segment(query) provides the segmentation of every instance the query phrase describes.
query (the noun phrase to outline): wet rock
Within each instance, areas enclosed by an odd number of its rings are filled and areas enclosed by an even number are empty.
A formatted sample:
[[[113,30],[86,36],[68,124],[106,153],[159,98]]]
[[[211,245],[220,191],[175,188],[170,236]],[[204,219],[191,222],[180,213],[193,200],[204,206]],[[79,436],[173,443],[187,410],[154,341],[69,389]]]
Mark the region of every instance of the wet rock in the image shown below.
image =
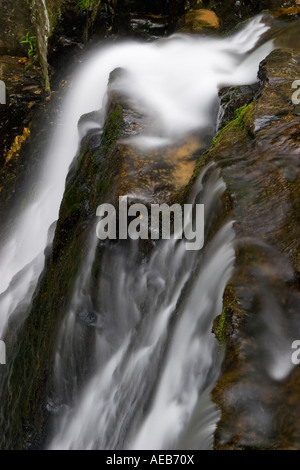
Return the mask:
[[[30,139],[32,120],[37,107],[44,102],[45,96],[42,90],[43,77],[41,71],[38,67],[34,68],[28,66],[27,60],[16,57],[8,56],[0,56],[0,79],[4,81],[7,93],[6,100],[6,104],[0,105],[0,213],[3,217],[4,212],[8,212],[8,201],[14,198],[14,194],[18,185],[17,181],[21,178],[23,173],[22,169],[26,165],[27,161],[22,161],[24,157],[23,148]]]
[[[93,311],[83,310],[78,315],[78,317],[79,321],[88,326],[92,326],[96,323],[97,319],[97,313]]]
[[[225,1],[217,0],[208,0],[202,2],[206,9],[207,8],[215,12],[222,22],[221,27],[222,31],[228,31],[235,27],[240,23],[266,10],[272,11],[277,9],[277,11],[281,8],[293,7],[296,3],[292,0],[285,2],[278,0],[263,0],[259,1],[255,0],[229,0]],[[201,7],[201,3],[198,7]]]
[[[115,6],[115,15],[113,27],[113,32],[124,35],[137,36],[148,39],[153,39],[164,36],[166,32],[170,33],[174,31],[174,28],[178,20],[184,13],[186,0],[171,0],[167,2],[156,1],[150,0],[143,2],[135,0],[122,0]]]
[[[27,53],[29,44],[21,43],[26,40],[26,36],[32,37],[33,52],[31,59],[35,55],[38,57],[44,78],[46,90],[49,88],[48,67],[47,55],[48,53],[48,39],[52,34],[60,18],[61,9],[66,0],[49,0],[47,2],[38,2],[35,0],[30,0],[26,2],[19,0],[15,1],[7,0],[4,3],[0,21],[0,27],[3,34],[3,39],[0,39],[0,55],[11,55],[22,56]]]
[[[223,199],[225,211],[234,221],[236,236],[236,271],[225,293],[223,314],[215,322],[214,329],[221,343],[226,345],[226,353],[221,376],[213,393],[214,399],[221,409],[222,415],[215,436],[215,448],[220,449],[276,449],[299,448],[300,424],[299,420],[300,412],[297,396],[300,377],[300,369],[291,364],[292,342],[300,336],[299,310],[300,306],[300,244],[298,235],[300,230],[299,205],[300,198],[299,131],[300,118],[299,107],[291,102],[292,82],[300,75],[300,54],[290,49],[275,50],[262,64],[259,73],[261,82],[253,102],[237,110],[234,119],[223,127],[213,142],[210,151],[205,154],[199,165],[213,161],[217,163],[227,186],[227,194]]]
[[[61,23],[56,29],[54,33],[49,40],[48,50],[48,54],[47,58],[48,62],[49,76],[51,84],[51,90],[58,90],[61,82],[66,79],[66,78],[78,64],[82,57],[84,49],[84,44],[82,32],[84,28],[83,25],[81,28],[77,27],[66,36],[64,34],[65,29]],[[78,25],[78,21],[74,24]]]
[[[294,6],[289,7],[285,8],[284,7],[278,10],[275,10],[271,13],[276,17],[278,16],[283,17],[289,17],[297,15],[297,17],[300,13],[300,3],[297,1],[296,1]]]
[[[219,130],[225,126],[231,121],[235,118],[235,111],[239,108],[249,105],[254,98],[256,94],[259,89],[259,84],[253,84],[255,85],[247,86],[231,87],[222,89],[219,93],[220,101],[220,108],[218,118],[218,123],[217,130]]]
[[[153,15],[137,16],[134,14],[130,14],[130,25],[131,35],[135,36],[149,40],[153,40],[165,36],[168,30],[169,26],[168,16],[164,15]]]
[[[2,77],[7,85],[7,105],[0,105],[0,214],[2,222],[0,229],[0,243],[9,236],[9,230],[14,221],[16,214],[20,212],[20,200],[24,205],[26,197],[31,198],[37,189],[35,184],[31,183],[33,176],[39,172],[45,150],[50,140],[55,123],[59,114],[62,94],[60,93],[54,94],[50,97],[42,91],[43,79],[40,68],[29,68],[26,62],[20,64],[18,58],[5,56],[0,58],[0,64],[2,64]]]
[[[30,15],[25,1],[19,0],[6,0],[5,2],[1,2],[1,7],[0,28],[1,32],[0,45],[0,55],[15,55],[24,56],[24,48],[21,42],[25,37],[27,32],[32,28]]]
[[[194,9],[196,10],[191,10],[187,12],[185,16],[180,20],[178,26],[178,30],[185,33],[198,33],[204,30],[208,30],[210,29],[214,30],[219,29],[221,23],[218,17],[215,12],[209,10],[201,9]]]
[[[116,122],[122,122],[113,150],[114,156],[118,155],[119,167],[120,171],[118,176],[118,180],[113,186],[116,193],[116,203],[119,197],[127,194],[134,195],[133,198],[145,200],[149,204],[162,201],[170,201],[178,196],[189,180],[195,167],[195,153],[205,146],[195,136],[191,136],[182,142],[172,145],[165,144],[155,149],[151,149],[151,135],[153,131],[153,122],[147,115],[143,115],[136,109],[134,104],[127,97],[118,95],[118,80],[122,79],[126,73],[121,70],[117,70],[111,74],[108,92],[109,102],[106,121],[103,132],[103,137],[111,141],[111,133]],[[148,150],[144,143],[149,140],[150,145]]]

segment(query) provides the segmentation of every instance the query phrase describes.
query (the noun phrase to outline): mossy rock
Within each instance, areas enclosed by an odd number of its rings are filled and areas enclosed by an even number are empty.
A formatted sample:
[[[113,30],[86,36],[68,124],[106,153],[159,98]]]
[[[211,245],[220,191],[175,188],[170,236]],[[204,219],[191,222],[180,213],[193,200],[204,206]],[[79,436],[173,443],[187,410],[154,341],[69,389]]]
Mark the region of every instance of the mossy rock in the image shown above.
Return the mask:
[[[187,12],[185,16],[181,19],[178,25],[178,30],[187,33],[198,33],[204,30],[216,30],[220,28],[221,22],[215,12],[209,10],[201,9],[194,9],[196,10],[191,10]]]
[[[215,320],[214,329],[220,343],[227,346],[221,376],[213,392],[214,401],[220,406],[222,416],[215,435],[215,449],[276,449],[299,448],[300,410],[296,399],[300,373],[299,368],[293,368],[289,356],[292,342],[300,334],[300,326],[298,313],[300,306],[299,234],[300,228],[299,207],[300,193],[298,165],[300,116],[299,107],[291,102],[292,84],[295,78],[300,75],[300,55],[289,48],[273,51],[262,64],[259,72],[260,86],[251,103],[236,110],[234,118],[222,128],[201,161],[217,163],[227,187],[226,209],[224,213],[233,218],[236,237],[236,270],[224,295],[222,315]],[[281,376],[270,353],[276,328],[285,344],[282,354],[286,355],[286,374]],[[204,166],[200,161],[197,172]]]

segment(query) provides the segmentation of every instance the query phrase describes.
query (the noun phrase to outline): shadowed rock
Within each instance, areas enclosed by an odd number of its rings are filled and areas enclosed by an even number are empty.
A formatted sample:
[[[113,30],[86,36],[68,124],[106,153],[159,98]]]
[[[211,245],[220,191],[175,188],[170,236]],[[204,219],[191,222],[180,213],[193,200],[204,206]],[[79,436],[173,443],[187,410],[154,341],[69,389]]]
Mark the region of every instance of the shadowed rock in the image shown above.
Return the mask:
[[[292,83],[300,74],[300,54],[290,49],[281,49],[273,52],[262,64],[259,71],[260,87],[253,102],[239,109],[234,119],[221,130],[200,165],[213,160],[218,163],[227,186],[227,196],[224,200],[226,210],[235,219],[236,245],[236,272],[225,293],[223,315],[216,320],[214,329],[221,343],[226,343],[226,353],[221,376],[213,393],[214,399],[221,408],[222,416],[215,435],[215,448],[220,449],[276,449],[299,448],[300,432],[298,390],[300,379],[299,369],[292,364],[292,342],[300,336],[299,310],[300,306],[299,280],[300,276],[299,206],[300,196],[299,137],[300,107],[292,103]]]

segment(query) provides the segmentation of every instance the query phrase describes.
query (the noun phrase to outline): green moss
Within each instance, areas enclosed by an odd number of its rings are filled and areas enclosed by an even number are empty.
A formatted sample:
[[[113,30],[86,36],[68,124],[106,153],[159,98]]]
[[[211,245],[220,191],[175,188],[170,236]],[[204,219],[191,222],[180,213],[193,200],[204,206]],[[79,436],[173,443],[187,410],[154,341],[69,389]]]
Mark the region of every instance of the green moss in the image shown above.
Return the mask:
[[[223,345],[225,340],[224,329],[226,318],[226,311],[225,307],[223,307],[221,317],[220,315],[219,323],[218,340],[220,345]]]
[[[225,31],[223,35],[226,37],[226,36],[230,36],[237,33],[238,31],[244,27],[245,27],[246,24],[251,22],[252,20],[252,18],[247,18],[237,23],[234,27],[227,31]],[[268,12],[266,9],[264,12]]]
[[[47,75],[45,78],[45,91],[50,94],[51,92],[50,80],[48,74]]]
[[[232,140],[232,136],[242,132],[243,134],[250,133],[250,124],[252,121],[251,116],[254,109],[254,101],[248,105],[243,106],[239,108],[235,111],[235,118],[224,127],[219,132],[213,140],[211,144],[210,148],[201,155],[197,164],[194,171],[190,181],[184,189],[179,197],[179,202],[183,204],[187,199],[193,185],[197,177],[208,161],[209,154],[219,143],[223,141]]]
[[[103,182],[101,181],[97,186],[97,192],[99,193],[101,192],[103,196],[107,191],[108,189],[110,184],[110,180],[108,179]]]
[[[230,318],[230,307],[232,307],[236,302],[236,297],[231,303],[227,304],[226,300],[224,298],[222,311],[221,315],[216,318],[214,324],[213,331],[217,339],[220,346],[223,346],[225,342],[226,331],[226,327],[228,318]]]
[[[122,128],[124,123],[123,118],[122,106],[120,104],[116,104],[113,110],[110,114],[108,118],[103,132],[102,141],[102,147],[105,152],[108,152],[116,141]]]
[[[235,118],[231,121],[223,128],[220,131],[217,135],[213,140],[211,146],[208,151],[208,152],[218,145],[218,144],[223,138],[227,133],[233,130],[242,130],[243,132],[248,130],[246,127],[246,123],[249,119],[254,107],[254,101],[248,105],[243,106],[239,108],[235,111]]]
[[[93,8],[98,8],[100,5],[102,0],[78,0],[77,4],[77,8],[81,11],[83,12],[86,11],[91,11],[95,9]]]

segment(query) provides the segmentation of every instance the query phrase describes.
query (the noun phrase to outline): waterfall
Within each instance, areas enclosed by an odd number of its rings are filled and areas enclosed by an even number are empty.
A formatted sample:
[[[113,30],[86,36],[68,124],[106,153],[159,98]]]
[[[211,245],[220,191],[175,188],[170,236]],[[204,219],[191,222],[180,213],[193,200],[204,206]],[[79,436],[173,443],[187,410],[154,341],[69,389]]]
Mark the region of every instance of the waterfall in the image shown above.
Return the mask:
[[[83,390],[78,393],[76,375],[78,364],[74,364],[75,353],[70,347],[81,350],[82,335],[77,321],[83,307],[89,308],[87,295],[95,248],[93,243],[77,282],[69,311],[62,326],[55,366],[57,389],[55,405],[65,410],[57,425],[58,429],[51,445],[52,449],[162,449],[177,448],[205,390],[217,376],[220,359],[217,343],[211,331],[213,319],[222,309],[223,292],[233,270],[234,255],[232,222],[228,222],[216,235],[202,257],[185,250],[184,241],[171,240],[157,244],[148,263],[137,264],[137,245],[134,241],[128,252],[122,248],[108,250],[102,263],[101,279],[98,288],[98,311],[93,322],[96,332],[95,357],[97,362],[94,374]],[[206,226],[226,187],[215,170],[205,183],[201,183],[209,168],[202,173],[197,185],[195,203],[200,194],[206,208]],[[205,448],[210,447],[213,443],[206,436],[196,444]],[[216,409],[212,406],[209,418],[213,420],[209,437],[211,438],[216,417]],[[149,410],[144,417],[143,409],[147,404]],[[65,391],[62,385],[67,382],[68,386]],[[201,430],[201,419],[198,424]]]
[[[50,449],[103,449],[182,448],[188,441],[193,448],[211,448],[213,431],[219,413],[210,401],[209,392],[218,375],[221,358],[215,338],[211,332],[213,319],[221,313],[223,292],[232,273],[234,258],[232,222],[228,222],[214,236],[199,255],[186,251],[183,242],[172,240],[158,243],[148,261],[141,264],[138,255],[139,248],[136,243],[125,247],[119,243],[106,249],[102,263],[102,273],[98,288],[98,309],[91,312],[89,289],[92,265],[95,257],[97,242],[94,225],[86,244],[86,255],[75,286],[72,301],[63,319],[58,339],[55,366],[56,393],[47,406],[55,411]],[[4,336],[12,314],[17,311],[22,322],[44,265],[46,247],[51,245],[69,168],[78,148],[78,121],[83,114],[106,107],[108,77],[115,68],[123,68],[128,72],[113,85],[131,99],[140,110],[156,123],[150,134],[131,139],[133,144],[146,148],[173,143],[192,132],[199,132],[214,125],[214,111],[221,86],[255,84],[259,64],[273,48],[272,40],[255,49],[258,41],[268,28],[259,17],[246,24],[242,30],[223,39],[178,35],[149,44],[126,42],[95,51],[83,61],[65,100],[60,119],[45,157],[44,164],[38,178],[38,189],[35,196],[18,218],[5,245],[0,249],[0,337]],[[200,198],[205,205],[207,225],[226,186],[215,169],[206,168],[199,179],[192,200],[194,204]],[[93,359],[92,374],[83,386],[80,379],[81,321],[89,322],[96,339],[91,352]]]

